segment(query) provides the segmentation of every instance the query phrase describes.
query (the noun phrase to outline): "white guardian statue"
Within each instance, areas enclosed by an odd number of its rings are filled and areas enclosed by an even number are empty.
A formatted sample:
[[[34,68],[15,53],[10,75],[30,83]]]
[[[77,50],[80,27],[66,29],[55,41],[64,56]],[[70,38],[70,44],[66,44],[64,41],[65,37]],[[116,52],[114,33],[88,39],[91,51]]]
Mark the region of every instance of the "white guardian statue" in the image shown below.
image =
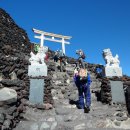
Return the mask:
[[[47,66],[44,60],[46,55],[47,50],[48,52],[48,47],[43,46],[41,47],[40,47],[37,54],[35,56],[35,53],[34,55],[32,51],[30,54],[31,56],[29,60],[31,64],[30,66],[29,64],[28,72],[28,76],[34,77],[43,76],[47,76]]]
[[[104,73],[105,71],[105,76],[109,77],[118,76],[118,77],[122,76],[122,69],[123,68],[119,67],[120,61],[119,60],[119,56],[116,54],[115,58],[112,54],[111,50],[108,48],[109,49],[104,49],[102,54],[106,64],[105,69]]]
[[[32,53],[34,52],[32,52],[30,53],[31,57],[29,60],[32,66],[32,64],[45,64],[44,60],[46,55],[45,53],[48,51],[48,47],[47,47],[43,46],[45,47],[40,47],[37,54],[36,55]]]
[[[103,52],[103,57],[106,63],[107,68],[108,66],[119,67],[120,62],[118,58],[120,57],[116,54],[115,58],[114,56],[113,58],[112,53],[110,49],[108,48],[109,49],[104,49]]]

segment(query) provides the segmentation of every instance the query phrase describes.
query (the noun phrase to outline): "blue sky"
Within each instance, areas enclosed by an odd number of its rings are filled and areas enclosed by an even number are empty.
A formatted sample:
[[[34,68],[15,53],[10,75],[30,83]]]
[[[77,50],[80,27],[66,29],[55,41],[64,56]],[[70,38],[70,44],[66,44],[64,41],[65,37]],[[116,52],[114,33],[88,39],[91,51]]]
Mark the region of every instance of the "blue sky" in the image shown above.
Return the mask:
[[[34,38],[34,33],[32,32],[32,28],[38,29],[59,34],[67,35],[72,36],[71,43],[70,45],[66,45],[66,55],[77,58],[75,51],[77,49],[83,49],[87,57],[86,61],[92,63],[96,63],[105,64],[102,55],[102,50],[106,48],[110,48],[114,56],[118,53],[121,64],[120,65],[123,69],[123,73],[130,76],[130,0],[11,0],[0,0],[0,7],[6,10],[20,27],[24,28],[28,34],[30,41],[35,42],[40,42]],[[61,49],[61,44],[52,42],[45,41],[45,45],[48,46],[53,50]]]

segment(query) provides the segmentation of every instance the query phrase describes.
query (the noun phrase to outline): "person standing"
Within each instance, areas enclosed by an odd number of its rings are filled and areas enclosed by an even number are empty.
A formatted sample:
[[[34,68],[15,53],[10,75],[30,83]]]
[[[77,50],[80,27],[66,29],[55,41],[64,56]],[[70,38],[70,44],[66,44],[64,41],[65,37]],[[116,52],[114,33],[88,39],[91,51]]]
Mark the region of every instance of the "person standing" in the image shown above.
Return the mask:
[[[54,58],[54,62],[58,62],[59,59],[58,54],[59,54],[58,50],[56,51],[55,52],[53,60]]]
[[[80,55],[79,56],[78,60],[80,68],[86,69],[85,68],[84,59],[86,58],[85,53],[80,49],[81,50],[76,50],[76,54]],[[81,63],[81,67],[80,65]]]
[[[60,70],[62,73],[64,69],[65,71],[66,61],[66,57],[62,50],[60,50],[59,53],[60,66]]]
[[[91,80],[90,75],[87,71],[87,69],[85,73],[85,70],[81,68],[82,69],[76,70],[74,72],[74,80],[76,85],[78,89],[78,94],[79,98],[78,107],[80,109],[84,109],[86,113],[87,112],[88,113],[90,111],[91,99],[90,86],[92,81]],[[84,101],[85,98],[85,103]]]

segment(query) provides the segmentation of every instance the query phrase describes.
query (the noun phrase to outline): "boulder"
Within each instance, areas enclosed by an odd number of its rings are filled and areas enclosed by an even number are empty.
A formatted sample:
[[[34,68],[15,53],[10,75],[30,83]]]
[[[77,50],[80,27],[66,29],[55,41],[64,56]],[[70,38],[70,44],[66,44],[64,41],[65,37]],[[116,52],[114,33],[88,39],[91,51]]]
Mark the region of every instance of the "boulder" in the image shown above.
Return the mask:
[[[15,79],[14,80],[4,79],[0,81],[0,83],[1,83],[6,86],[11,87],[9,86],[14,86],[23,87],[24,85],[24,81]]]
[[[11,89],[5,87],[5,88],[0,89],[0,105],[10,104],[16,102],[17,100],[17,94],[15,90]]]

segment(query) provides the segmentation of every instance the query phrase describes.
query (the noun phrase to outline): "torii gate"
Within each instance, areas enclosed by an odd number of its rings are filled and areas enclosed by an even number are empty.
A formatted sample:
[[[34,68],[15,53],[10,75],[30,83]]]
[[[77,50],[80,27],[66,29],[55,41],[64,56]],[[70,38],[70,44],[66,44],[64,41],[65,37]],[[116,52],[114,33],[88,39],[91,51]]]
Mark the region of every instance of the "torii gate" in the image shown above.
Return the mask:
[[[65,44],[71,44],[67,41],[64,40],[68,40],[72,38],[73,37],[67,36],[65,36],[57,34],[46,32],[39,30],[33,28],[33,32],[37,34],[40,34],[40,36],[34,36],[34,38],[40,39],[40,45],[42,48],[44,44],[44,40],[48,40],[49,41],[62,43],[62,50],[65,55]]]

